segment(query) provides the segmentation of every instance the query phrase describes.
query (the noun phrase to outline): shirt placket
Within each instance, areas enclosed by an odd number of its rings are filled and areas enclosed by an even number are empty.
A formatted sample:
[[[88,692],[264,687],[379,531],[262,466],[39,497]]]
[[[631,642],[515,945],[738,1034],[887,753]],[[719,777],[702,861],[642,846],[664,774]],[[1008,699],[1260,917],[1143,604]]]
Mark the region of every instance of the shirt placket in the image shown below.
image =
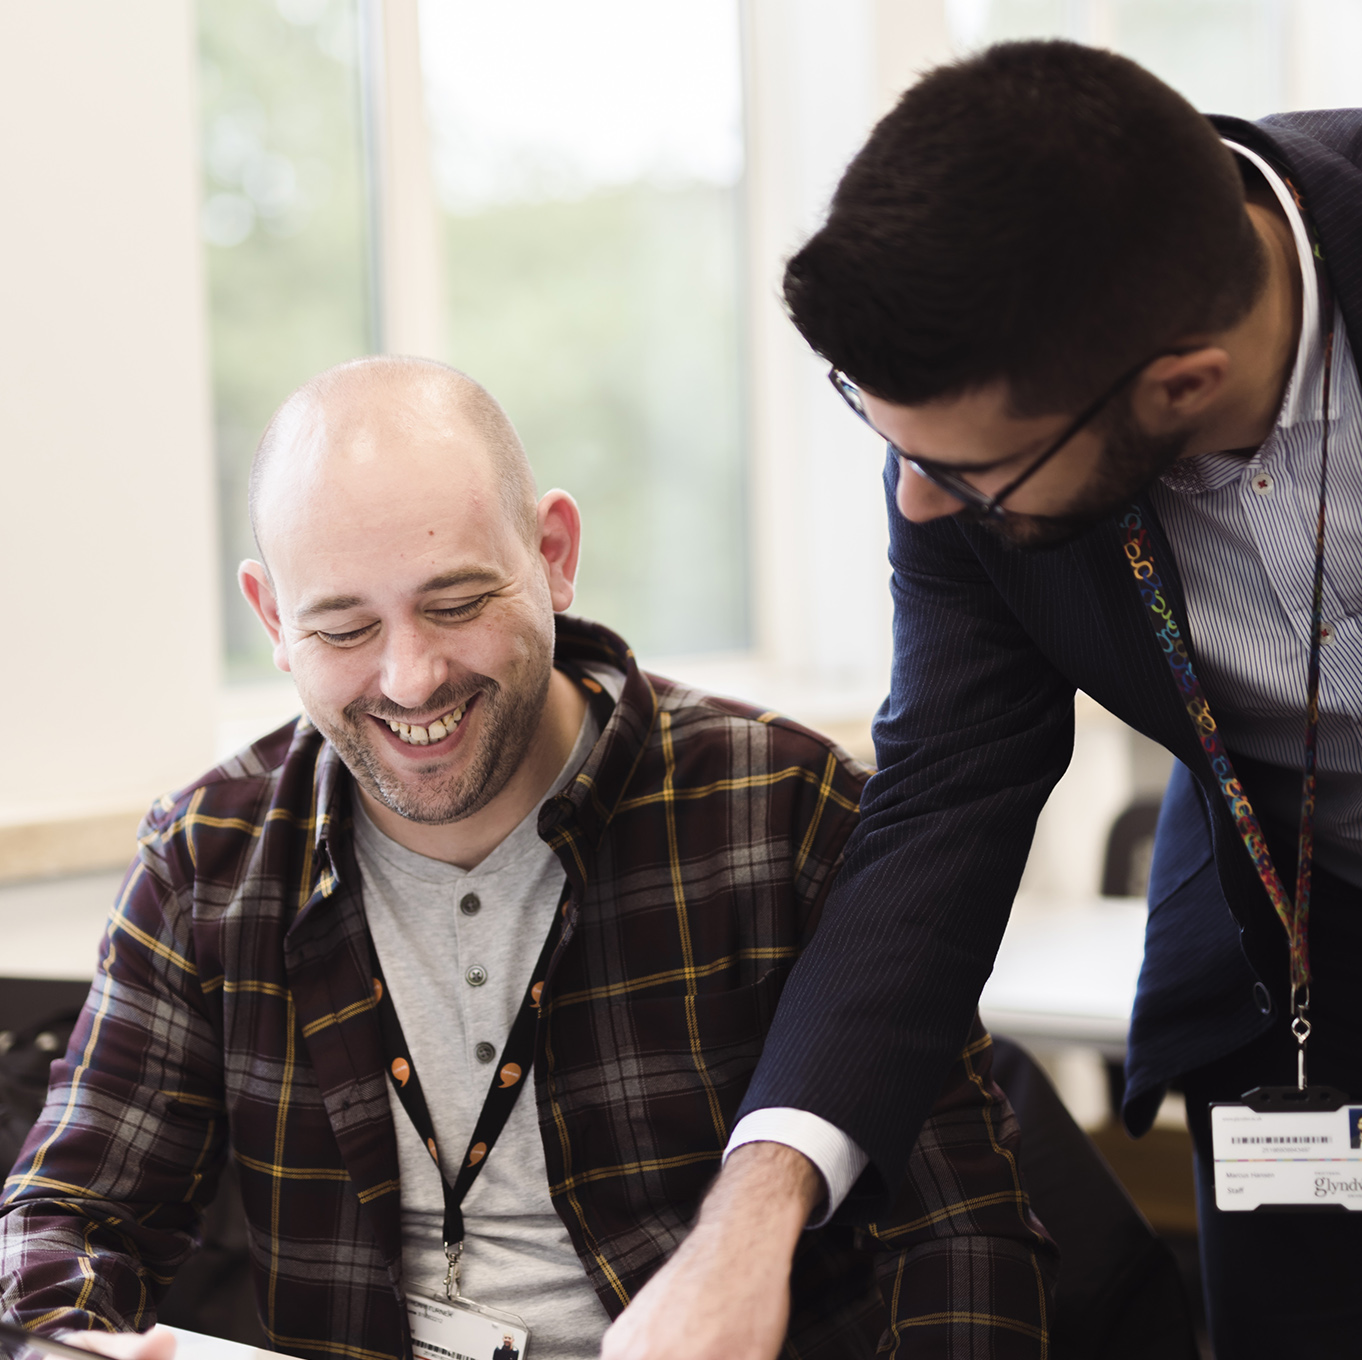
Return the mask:
[[[492,951],[490,933],[496,928],[495,891],[489,880],[471,876],[456,886],[454,918],[460,965],[456,986],[459,996],[459,1010],[465,1021],[462,1039],[463,1058],[473,1090],[481,1094],[508,1030],[504,1021],[506,978],[498,975],[501,966],[495,960],[501,951]]]
[[[1300,741],[1304,740],[1305,689],[1313,610],[1313,583],[1319,468],[1317,447],[1299,428],[1294,435],[1276,435],[1259,459],[1255,459],[1241,487],[1240,498],[1269,586],[1282,610],[1295,642],[1299,683]],[[1334,558],[1327,553],[1321,628],[1320,729],[1319,757],[1321,770],[1351,766],[1359,757],[1357,720],[1349,715],[1340,726],[1339,716],[1358,712],[1348,695],[1339,689],[1339,664],[1346,654],[1356,653],[1362,638],[1332,584]],[[1289,451],[1293,472],[1287,472],[1288,440],[1296,445]]]
[[[1279,443],[1275,436],[1250,464],[1238,490],[1241,506],[1264,571],[1264,576],[1297,645],[1303,684],[1308,651],[1312,609],[1314,546],[1314,523],[1304,516],[1296,480],[1288,468]]]

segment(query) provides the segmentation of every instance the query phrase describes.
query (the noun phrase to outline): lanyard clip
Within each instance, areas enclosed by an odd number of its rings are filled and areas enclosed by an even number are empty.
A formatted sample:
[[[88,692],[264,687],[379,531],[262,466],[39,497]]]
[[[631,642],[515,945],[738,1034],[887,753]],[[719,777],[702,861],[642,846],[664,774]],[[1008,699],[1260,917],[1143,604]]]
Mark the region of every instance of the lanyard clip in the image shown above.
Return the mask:
[[[465,1243],[461,1240],[452,1247],[446,1242],[444,1248],[447,1261],[447,1269],[444,1285],[447,1300],[452,1302],[461,1296],[460,1275],[460,1261]]]
[[[1312,1026],[1307,1016],[1310,1002],[1309,995],[1309,982],[1300,985],[1293,983],[1291,987],[1291,1008],[1293,1015],[1290,1028],[1298,1043],[1298,1090],[1306,1090],[1306,1044],[1310,1035]]]

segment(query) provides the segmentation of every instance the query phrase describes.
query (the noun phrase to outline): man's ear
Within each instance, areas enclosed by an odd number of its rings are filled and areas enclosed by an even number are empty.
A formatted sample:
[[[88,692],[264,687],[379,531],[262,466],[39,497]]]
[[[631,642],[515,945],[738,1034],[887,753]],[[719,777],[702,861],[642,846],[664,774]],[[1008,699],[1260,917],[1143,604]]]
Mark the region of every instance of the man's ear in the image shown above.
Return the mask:
[[[538,505],[539,551],[545,569],[554,611],[561,612],[571,607],[575,592],[575,577],[579,560],[581,537],[581,516],[575,501],[566,491],[552,489],[542,497]]]
[[[239,564],[238,582],[243,595],[262,624],[272,643],[274,664],[282,671],[288,672],[290,668],[276,596],[267,568],[260,562],[248,559]]]
[[[1141,426],[1156,434],[1184,427],[1188,421],[1200,418],[1224,391],[1230,375],[1232,360],[1227,350],[1215,345],[1207,345],[1183,354],[1159,356],[1141,374],[1132,396],[1133,413]]]

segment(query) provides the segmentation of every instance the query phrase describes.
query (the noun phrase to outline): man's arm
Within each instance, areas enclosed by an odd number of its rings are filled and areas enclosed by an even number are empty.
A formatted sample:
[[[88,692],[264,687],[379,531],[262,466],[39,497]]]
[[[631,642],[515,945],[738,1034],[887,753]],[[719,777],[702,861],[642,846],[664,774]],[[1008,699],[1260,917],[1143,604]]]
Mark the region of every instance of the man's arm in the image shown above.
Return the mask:
[[[53,1064],[47,1102],[6,1184],[0,1211],[0,1309],[6,1318],[41,1331],[140,1330],[152,1320],[157,1299],[194,1246],[199,1215],[214,1191],[226,1137],[221,1082],[221,1044],[208,1017],[194,959],[188,900],[177,897],[158,838],[153,835],[125,881],[110,921],[96,978],[64,1058]]]
[[[789,1315],[789,1281],[791,1262],[799,1236],[824,1191],[821,1175],[804,1155],[780,1144],[761,1142],[741,1146],[732,1153],[704,1202],[694,1229],[664,1267],[652,1278],[605,1334],[601,1360],[732,1360],[736,1357],[775,1357],[783,1344]]]
[[[739,1118],[786,1107],[814,1113],[870,1158],[851,1212],[860,1220],[890,1211],[922,1125],[962,1048],[1004,929],[1041,808],[1067,764],[1072,750],[1074,687],[1051,666],[1024,632],[953,521],[913,527],[900,518],[894,502],[897,468],[892,457],[886,467],[893,575],[895,661],[891,694],[875,723],[878,771],[861,802],[862,816],[814,937],[791,973]],[[827,1192],[813,1161],[793,1148],[758,1142],[733,1152],[705,1203],[699,1228],[626,1310],[606,1337],[605,1360],[667,1360],[688,1344],[697,1323],[707,1339],[724,1334],[726,1360],[770,1360],[781,1348],[788,1311],[788,1277],[799,1232]],[[697,1347],[685,1351],[696,1360],[720,1353]]]
[[[885,1211],[902,1177],[913,1142],[963,1043],[997,951],[1042,806],[1072,755],[1074,689],[1026,634],[953,519],[912,526],[894,508],[895,467],[887,468],[894,612],[894,666],[891,692],[875,722],[878,770],[865,789],[860,820],[814,936],[788,980],[739,1117],[770,1106],[812,1111],[841,1130],[869,1156],[870,1164],[845,1211],[862,1220]],[[1060,614],[1073,603],[1055,599],[1050,606]]]
[[[968,1044],[960,1054],[909,1159],[907,1176],[890,1212],[861,1235],[861,1245],[872,1252],[882,1300],[882,1336],[910,1335],[925,1354],[992,1353],[998,1340],[1008,1355],[1042,1360],[1048,1349],[1056,1251],[1030,1210],[1019,1175],[1020,1132],[1004,1096],[991,1081],[991,1041],[977,1019]],[[805,1157],[782,1144],[754,1143],[737,1148],[707,1198],[695,1231],[607,1333],[603,1360],[733,1360],[767,1360],[780,1352],[788,1324],[791,1265],[804,1216],[823,1195],[823,1183]],[[954,1280],[972,1282],[963,1302]]]
[[[753,1111],[738,1121],[729,1139],[725,1153],[725,1161],[740,1147],[759,1142],[781,1144],[803,1154],[819,1174],[823,1191],[811,1227],[823,1226],[838,1209],[868,1163],[867,1155],[844,1132],[819,1116],[805,1110],[786,1108],[764,1108]]]

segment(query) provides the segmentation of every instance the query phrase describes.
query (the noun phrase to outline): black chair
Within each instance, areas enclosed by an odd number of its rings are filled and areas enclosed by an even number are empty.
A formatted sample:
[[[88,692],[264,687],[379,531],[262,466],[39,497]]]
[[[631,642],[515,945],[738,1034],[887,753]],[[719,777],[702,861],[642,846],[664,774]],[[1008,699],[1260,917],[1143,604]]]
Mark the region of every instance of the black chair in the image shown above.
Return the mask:
[[[1017,1043],[994,1035],[993,1077],[1010,1098],[1022,1129],[1021,1169],[1033,1207],[1057,1244],[1061,1254],[1052,1337],[1051,1360],[1196,1360],[1199,1355],[1192,1313],[1175,1258],[1167,1245],[1156,1235],[1089,1138],[1073,1120],[1038,1063]]]
[[[1101,892],[1102,896],[1144,896],[1147,891],[1155,834],[1161,803],[1160,799],[1142,799],[1131,804],[1117,817],[1108,834],[1102,874]]]

